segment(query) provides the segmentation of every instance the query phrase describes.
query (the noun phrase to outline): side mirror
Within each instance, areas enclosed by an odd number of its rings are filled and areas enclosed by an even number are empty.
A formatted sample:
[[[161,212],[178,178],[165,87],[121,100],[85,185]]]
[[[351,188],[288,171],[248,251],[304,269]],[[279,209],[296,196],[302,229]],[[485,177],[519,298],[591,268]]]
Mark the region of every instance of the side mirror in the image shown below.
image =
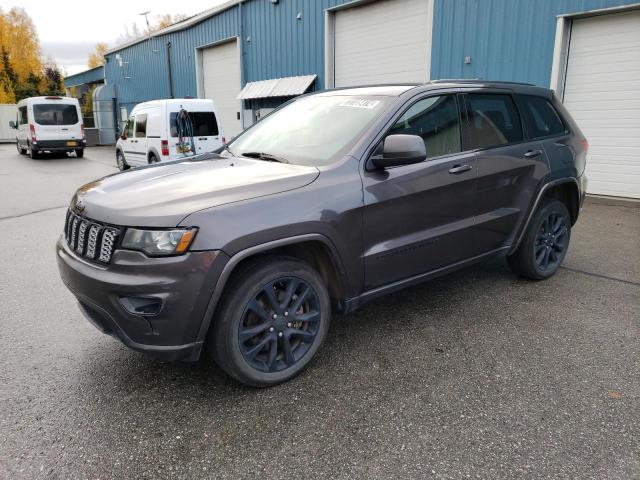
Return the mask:
[[[17,129],[18,128],[16,122],[12,120],[13,121],[9,121],[9,124],[10,128],[15,129]]]
[[[382,154],[372,157],[372,163],[379,168],[387,168],[393,166],[409,165],[421,162],[425,160],[427,155],[424,140],[419,136],[415,135],[397,134],[386,136],[384,142]]]
[[[125,140],[127,139],[127,137],[126,133],[122,133],[120,137],[120,139]]]

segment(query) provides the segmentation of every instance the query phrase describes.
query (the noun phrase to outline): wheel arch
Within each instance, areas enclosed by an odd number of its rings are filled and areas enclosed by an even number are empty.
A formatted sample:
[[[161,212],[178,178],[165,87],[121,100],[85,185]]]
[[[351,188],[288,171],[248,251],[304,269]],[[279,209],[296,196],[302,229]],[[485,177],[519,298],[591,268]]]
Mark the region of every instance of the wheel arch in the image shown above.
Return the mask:
[[[217,307],[231,276],[243,265],[258,258],[274,255],[285,255],[297,258],[308,263],[319,272],[326,283],[332,303],[332,307],[339,311],[343,311],[346,288],[346,274],[337,250],[329,238],[321,234],[307,234],[281,239],[253,246],[236,253],[229,260],[222,270],[210,299],[198,334],[197,341],[204,341],[211,325]]]
[[[576,223],[579,214],[580,206],[580,190],[578,181],[572,177],[568,177],[559,179],[546,183],[539,191],[534,202],[521,226],[516,240],[511,247],[508,254],[514,253],[522,241],[535,212],[545,199],[552,198],[556,199],[564,203],[570,215],[572,226]]]

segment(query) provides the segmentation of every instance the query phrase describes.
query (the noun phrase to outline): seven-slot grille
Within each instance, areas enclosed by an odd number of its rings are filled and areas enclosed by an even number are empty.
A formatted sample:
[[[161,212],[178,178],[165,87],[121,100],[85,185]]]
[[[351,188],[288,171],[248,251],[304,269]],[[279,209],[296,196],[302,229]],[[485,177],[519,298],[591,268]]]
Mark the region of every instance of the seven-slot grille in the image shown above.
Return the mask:
[[[68,246],[79,255],[88,259],[106,264],[110,262],[120,231],[118,228],[101,224],[79,216],[69,210],[67,214],[64,233]]]

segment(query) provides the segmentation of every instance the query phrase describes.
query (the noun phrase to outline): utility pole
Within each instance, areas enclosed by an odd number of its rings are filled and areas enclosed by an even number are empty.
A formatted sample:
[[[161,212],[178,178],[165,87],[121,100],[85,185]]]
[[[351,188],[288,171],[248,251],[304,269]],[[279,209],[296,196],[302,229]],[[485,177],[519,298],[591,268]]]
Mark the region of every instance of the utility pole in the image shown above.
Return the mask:
[[[140,15],[145,17],[145,21],[147,26],[147,31],[149,39],[151,36],[150,26],[149,23],[148,19],[148,15],[150,12],[151,11],[146,11],[139,14]]]

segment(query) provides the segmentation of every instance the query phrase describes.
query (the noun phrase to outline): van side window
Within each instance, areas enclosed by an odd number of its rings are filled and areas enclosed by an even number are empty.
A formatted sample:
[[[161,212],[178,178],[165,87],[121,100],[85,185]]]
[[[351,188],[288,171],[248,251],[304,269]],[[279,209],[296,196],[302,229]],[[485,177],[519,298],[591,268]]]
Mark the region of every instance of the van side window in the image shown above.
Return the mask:
[[[512,96],[504,94],[465,94],[469,116],[467,140],[469,149],[485,148],[504,145],[521,141],[523,137],[521,121]]]
[[[456,99],[454,95],[445,95],[422,99],[413,104],[391,128],[388,134],[402,134],[417,135],[421,137],[425,144],[428,158],[436,157],[461,152],[460,124]]]
[[[526,124],[528,135],[533,139],[562,134],[566,131],[565,127],[559,115],[555,109],[547,99],[540,97],[528,95],[519,95],[523,108],[523,114]]]
[[[135,116],[135,138],[142,138],[146,137],[147,118],[147,114],[139,114]]]
[[[26,124],[28,123],[27,114],[27,108],[28,107],[24,106],[18,109],[18,123],[19,125]]]
[[[125,129],[126,134],[127,138],[129,138],[133,137],[134,127],[134,118],[132,115],[128,120]]]

